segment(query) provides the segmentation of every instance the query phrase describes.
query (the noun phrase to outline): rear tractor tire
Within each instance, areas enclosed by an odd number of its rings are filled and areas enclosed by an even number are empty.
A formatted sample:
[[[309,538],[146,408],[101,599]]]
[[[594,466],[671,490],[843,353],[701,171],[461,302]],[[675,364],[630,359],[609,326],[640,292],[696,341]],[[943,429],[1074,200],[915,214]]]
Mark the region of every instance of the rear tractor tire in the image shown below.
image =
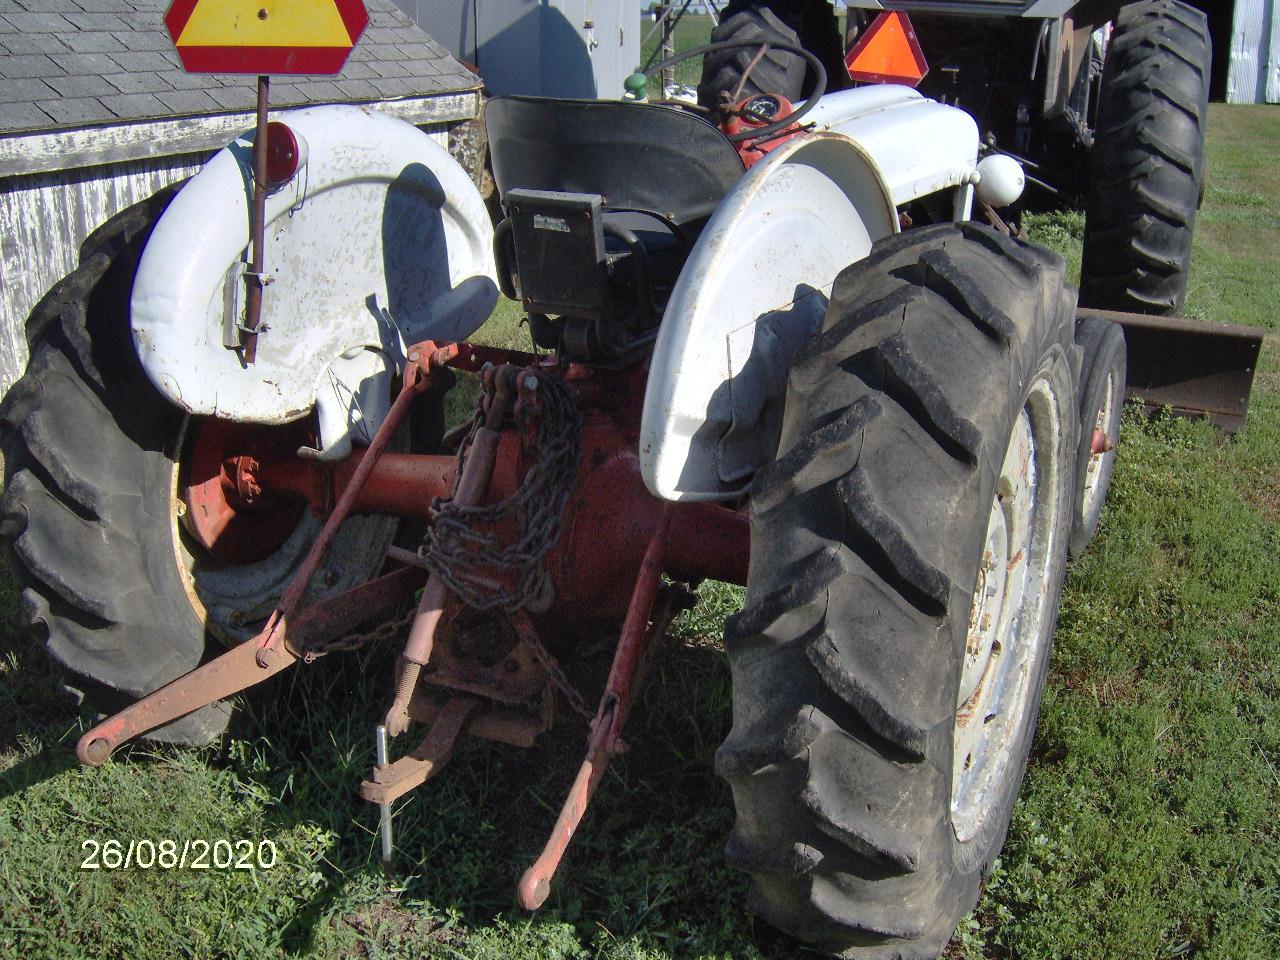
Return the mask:
[[[1141,0],[1126,4],[1117,17],[1105,61],[1091,163],[1091,181],[1084,236],[1080,301],[1086,306],[1169,316],[1180,311],[1186,296],[1193,232],[1205,177],[1205,128],[1210,77],[1211,46],[1205,13],[1176,0]]]
[[[791,44],[802,48],[818,57],[827,72],[827,92],[847,87],[847,76],[843,67],[843,46],[832,7],[827,0],[736,0],[726,7],[710,38],[711,43],[730,41]],[[752,68],[752,63],[760,52],[758,48],[744,47],[736,50],[712,52],[704,57],[701,79],[698,85],[698,101],[701,106],[715,110],[721,92],[728,92],[735,102],[760,94],[781,95],[794,102],[806,99],[816,79],[799,56],[779,50],[768,50]]]
[[[219,648],[210,638],[233,644],[252,636],[270,611],[320,526],[306,509],[281,546],[247,564],[218,562],[193,542],[180,525],[179,477],[184,455],[203,423],[171,405],[151,385],[135,355],[129,324],[129,299],[136,266],[150,232],[173,193],[166,191],[117,215],[83,243],[79,267],[50,290],[28,319],[29,365],[0,406],[6,488],[0,503],[0,534],[8,548],[10,572],[21,598],[20,622],[44,640],[48,652],[64,673],[67,690],[102,711],[115,711],[197,666]],[[395,526],[394,518],[361,516],[344,525],[313,587],[312,599],[361,583],[381,566]],[[205,707],[147,735],[157,741],[196,745],[215,739],[227,725],[230,707],[220,703]]]
[[[733,725],[717,756],[717,770],[732,786],[737,818],[726,852],[729,862],[752,874],[752,904],[765,921],[823,951],[856,958],[935,958],[962,918],[976,903],[982,878],[1002,846],[1030,749],[1065,569],[1078,435],[1073,292],[1064,285],[1061,259],[977,224],[942,224],[888,238],[837,277],[823,330],[802,348],[790,369],[778,457],[757,476],[752,495],[751,560],[745,607],[725,625],[733,682]]]

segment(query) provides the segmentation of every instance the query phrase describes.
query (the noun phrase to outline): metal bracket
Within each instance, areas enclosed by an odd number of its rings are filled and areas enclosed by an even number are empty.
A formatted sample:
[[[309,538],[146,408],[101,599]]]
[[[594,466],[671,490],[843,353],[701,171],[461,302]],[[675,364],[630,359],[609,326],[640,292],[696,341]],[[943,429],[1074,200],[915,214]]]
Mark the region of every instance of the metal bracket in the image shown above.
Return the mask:
[[[441,770],[450,758],[467,723],[480,704],[478,698],[459,695],[450,699],[438,716],[424,739],[411,753],[395,761],[375,769],[373,779],[362,781],[360,791],[363,798],[378,805],[388,804],[423,783]]]

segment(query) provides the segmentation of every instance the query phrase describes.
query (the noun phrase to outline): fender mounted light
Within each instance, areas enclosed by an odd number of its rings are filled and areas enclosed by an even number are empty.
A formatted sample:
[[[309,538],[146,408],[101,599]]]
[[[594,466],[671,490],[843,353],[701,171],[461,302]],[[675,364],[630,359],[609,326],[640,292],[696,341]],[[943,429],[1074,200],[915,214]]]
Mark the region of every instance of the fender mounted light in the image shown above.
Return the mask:
[[[288,125],[279,121],[273,121],[267,124],[267,189],[272,190],[277,189],[292,179],[298,170],[302,152],[298,138]]]

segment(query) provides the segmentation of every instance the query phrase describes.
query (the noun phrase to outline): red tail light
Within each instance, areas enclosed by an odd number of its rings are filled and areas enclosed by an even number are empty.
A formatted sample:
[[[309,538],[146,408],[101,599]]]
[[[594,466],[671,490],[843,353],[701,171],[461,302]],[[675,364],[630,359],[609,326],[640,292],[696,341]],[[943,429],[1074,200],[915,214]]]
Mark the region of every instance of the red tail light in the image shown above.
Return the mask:
[[[300,160],[300,151],[297,137],[285,123],[278,121],[273,121],[267,124],[267,185],[269,189],[277,188],[291,180],[297,171]]]

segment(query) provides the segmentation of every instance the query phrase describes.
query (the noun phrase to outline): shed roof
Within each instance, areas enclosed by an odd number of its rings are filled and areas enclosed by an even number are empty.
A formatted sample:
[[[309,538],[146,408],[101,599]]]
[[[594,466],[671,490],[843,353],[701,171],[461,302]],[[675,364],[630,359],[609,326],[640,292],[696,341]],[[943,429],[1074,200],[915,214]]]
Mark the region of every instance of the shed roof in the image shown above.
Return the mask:
[[[188,74],[182,68],[162,20],[170,0],[0,0],[0,133],[51,131],[105,124],[248,111],[255,103],[255,77],[242,75]],[[276,107],[431,96],[478,89],[480,81],[388,0],[366,0],[370,21],[342,72],[335,76],[287,76],[272,81],[271,102]]]

